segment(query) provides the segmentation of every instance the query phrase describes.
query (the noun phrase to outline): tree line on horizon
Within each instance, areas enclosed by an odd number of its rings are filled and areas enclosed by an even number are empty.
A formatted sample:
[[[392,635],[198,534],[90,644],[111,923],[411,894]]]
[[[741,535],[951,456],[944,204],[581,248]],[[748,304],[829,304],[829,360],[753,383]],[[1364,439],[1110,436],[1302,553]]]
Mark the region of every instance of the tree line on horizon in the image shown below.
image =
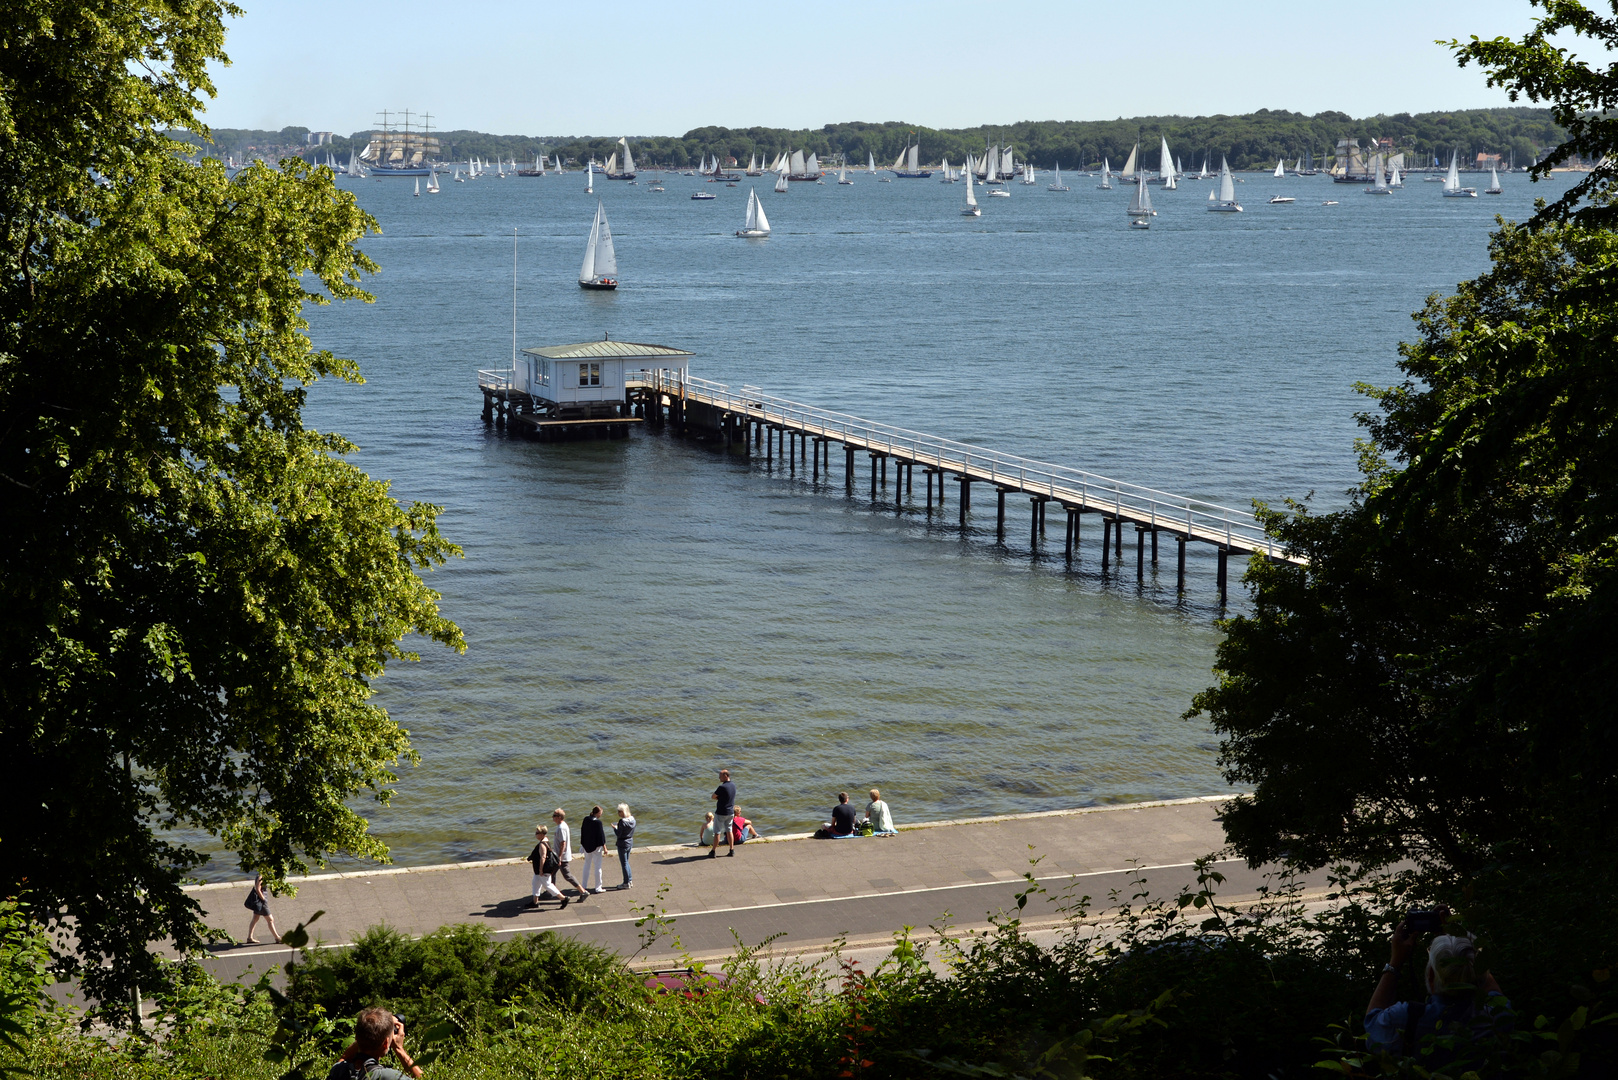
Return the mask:
[[[1211,168],[1225,155],[1234,169],[1269,167],[1277,160],[1311,156],[1323,167],[1341,138],[1358,139],[1363,147],[1375,139],[1388,139],[1415,164],[1446,157],[1456,148],[1467,162],[1484,152],[1524,166],[1568,136],[1547,108],[1507,107],[1354,118],[1333,110],[1312,115],[1269,109],[1238,115],[1132,117],[1105,121],[1032,121],[957,129],[935,129],[896,121],[830,124],[817,129],[697,127],[679,136],[629,136],[638,166],[693,167],[712,155],[746,164],[755,154],[767,162],[784,150],[814,152],[824,164],[843,159],[860,166],[873,156],[880,167],[891,164],[912,139],[919,143],[921,160],[962,162],[968,153],[980,155],[988,144],[1013,145],[1019,160],[1032,161],[1037,168],[1099,166],[1104,158],[1119,167],[1138,141],[1148,162],[1155,162],[1161,138],[1188,167],[1208,157]],[[618,148],[618,136],[516,136],[464,130],[437,131],[445,161],[475,157],[530,163],[538,153],[576,164],[605,159]],[[337,137],[321,147],[303,145],[308,128],[288,127],[278,131],[214,128],[212,154],[237,158],[297,156],[320,162],[328,152],[342,160],[365,147],[371,128]]]

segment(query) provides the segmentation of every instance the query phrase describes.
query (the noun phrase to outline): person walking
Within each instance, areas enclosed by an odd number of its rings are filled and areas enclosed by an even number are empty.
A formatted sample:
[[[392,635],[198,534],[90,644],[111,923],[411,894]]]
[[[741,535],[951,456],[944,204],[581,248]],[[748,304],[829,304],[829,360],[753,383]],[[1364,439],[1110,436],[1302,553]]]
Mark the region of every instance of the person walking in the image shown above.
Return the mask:
[[[616,808],[619,820],[613,826],[616,848],[622,869],[623,881],[619,888],[624,889],[632,888],[632,877],[630,865],[630,855],[632,848],[636,821],[627,803],[619,803]]]
[[[736,794],[736,786],[731,780],[731,775],[728,769],[720,769],[719,774],[720,783],[710,797],[716,803],[713,814],[713,839],[709,854],[710,859],[717,855],[717,844],[722,834],[727,843],[728,857],[734,857],[734,841],[731,830]]]
[[[584,887],[591,893],[599,894],[604,892],[603,879],[603,868],[605,845],[605,825],[601,818],[602,806],[595,805],[586,819],[581,823],[580,836],[580,846],[584,853],[583,868]]]
[[[265,880],[261,872],[257,876],[243,905],[254,913],[244,942],[251,944],[259,943],[254,936],[257,924],[261,918],[267,922],[272,943],[278,943],[280,939],[273,916],[270,911]]]
[[[896,830],[889,806],[882,799],[880,789],[872,788],[869,793],[871,800],[865,810],[865,820],[872,826],[872,836],[887,836],[896,835]]]
[[[535,828],[536,843],[528,858],[533,870],[531,898],[527,906],[531,908],[537,908],[543,895],[548,895],[561,900],[559,909],[567,907],[569,900],[554,884],[553,876],[560,864],[550,842],[547,827],[542,825]]]
[[[573,886],[582,902],[588,894],[584,888],[572,875],[570,865],[573,856],[570,829],[565,819],[565,812],[561,807],[553,810],[553,821],[556,829],[554,845],[559,859],[558,874]]]

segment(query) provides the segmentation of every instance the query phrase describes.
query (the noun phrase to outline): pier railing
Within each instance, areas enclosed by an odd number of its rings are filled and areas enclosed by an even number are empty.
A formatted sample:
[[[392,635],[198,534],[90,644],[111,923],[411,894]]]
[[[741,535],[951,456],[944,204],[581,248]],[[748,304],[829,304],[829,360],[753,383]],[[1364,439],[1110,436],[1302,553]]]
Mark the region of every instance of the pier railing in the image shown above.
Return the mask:
[[[626,383],[719,408],[763,424],[913,462],[937,471],[1058,502],[1218,545],[1227,550],[1264,554],[1272,558],[1296,561],[1256,522],[1253,513],[1117,480],[1080,469],[964,443],[778,397],[746,384],[738,391],[728,385],[694,377],[674,368],[626,374]]]

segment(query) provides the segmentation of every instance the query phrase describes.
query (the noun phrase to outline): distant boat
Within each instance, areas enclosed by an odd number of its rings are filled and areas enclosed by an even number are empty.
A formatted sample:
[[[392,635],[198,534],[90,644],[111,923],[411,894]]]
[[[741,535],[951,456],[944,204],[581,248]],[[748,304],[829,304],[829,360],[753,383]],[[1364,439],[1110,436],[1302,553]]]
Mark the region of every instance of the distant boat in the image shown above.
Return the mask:
[[[708,201],[716,199],[716,195],[710,192],[699,190],[691,194],[690,199],[697,201]]]
[[[1477,193],[1475,188],[1461,187],[1458,172],[1458,150],[1452,150],[1452,156],[1442,192],[1443,197],[1468,197],[1475,198]]]
[[[1166,190],[1177,190],[1177,169],[1165,137],[1162,137],[1160,151],[1160,173],[1159,180]]]
[[[1392,191],[1386,182],[1384,166],[1384,155],[1378,153],[1376,161],[1373,186],[1365,189],[1365,194],[1376,195],[1391,195]]]
[[[736,236],[746,238],[762,238],[770,235],[770,226],[761,203],[756,194],[756,190],[750,188],[744,228],[736,232]]]
[[[778,193],[786,193],[789,189],[786,170],[784,168],[777,173],[777,177],[773,190]]]
[[[837,184],[842,185],[852,185],[853,181],[848,178],[846,164],[839,168]]]
[[[1150,217],[1155,215],[1150,198],[1149,190],[1143,176],[1137,173],[1135,193],[1130,202],[1127,212],[1130,218],[1129,224],[1131,228],[1146,229],[1150,228]]]
[[[942,183],[950,183],[954,182],[954,178],[947,157],[941,158],[941,167],[942,175],[940,181]]]
[[[1054,182],[1047,187],[1049,191],[1066,192],[1072,190],[1068,187],[1063,185],[1060,171],[1059,162],[1054,166]]]
[[[1388,187],[1392,189],[1402,189],[1403,185],[1403,180],[1397,164],[1391,166],[1390,176],[1388,180]]]
[[[458,163],[455,168],[453,179],[455,183],[464,183],[465,179],[461,175]]]
[[[437,174],[435,170],[429,177],[427,188],[427,193],[432,194],[440,193],[440,186],[437,179]]]
[[[1286,174],[1284,159],[1279,159],[1272,175],[1276,178],[1285,178]]]
[[[745,175],[752,177],[763,176],[763,170],[756,154],[750,155],[749,165]]]
[[[1280,195],[1276,195],[1267,201],[1271,204],[1284,204],[1293,203],[1296,201],[1295,197]]]
[[[1334,206],[1339,205],[1338,200],[1326,200],[1321,204],[1324,206]]]
[[[1138,164],[1139,143],[1137,142],[1132,149],[1123,169],[1119,175],[1121,180],[1132,181],[1136,178],[1139,171]]]
[[[981,217],[981,210],[974,196],[973,183],[973,172],[971,160],[969,155],[967,167],[964,171],[967,185],[965,203],[961,211],[962,216]]]
[[[1101,174],[1101,183],[1097,185],[1097,188],[1103,190],[1112,190],[1113,186],[1111,182],[1110,167],[1108,160],[1104,157],[1102,173]]]
[[[593,222],[578,280],[581,288],[592,290],[615,290],[618,284],[615,252],[610,229],[602,203],[598,199],[598,209]]]
[[[1491,166],[1491,181],[1490,186],[1486,188],[1484,193],[1494,195],[1503,194],[1503,189],[1500,183],[1496,166]]]
[[[414,195],[418,198],[421,194],[421,189],[420,180],[419,176],[415,178],[415,186]]]
[[[594,164],[592,161],[586,170],[587,174],[587,180],[586,193],[593,194],[593,186]]]
[[[1198,175],[1197,179],[1209,179],[1211,174],[1208,171],[1206,154]]]
[[[1210,192],[1211,205],[1207,209],[1216,212],[1242,212],[1243,208],[1236,201],[1234,189],[1234,181],[1228,165],[1228,159],[1222,156],[1217,199],[1214,192]]]
[[[1031,163],[1025,162],[1023,169],[1023,174],[1020,182],[1026,185],[1034,185],[1036,181]]]
[[[868,151],[868,172],[875,174],[877,170],[874,161],[874,152]]]
[[[919,162],[919,143],[912,145],[907,145],[906,149],[900,154],[892,169],[898,178],[929,178],[932,174],[931,170],[922,169]]]

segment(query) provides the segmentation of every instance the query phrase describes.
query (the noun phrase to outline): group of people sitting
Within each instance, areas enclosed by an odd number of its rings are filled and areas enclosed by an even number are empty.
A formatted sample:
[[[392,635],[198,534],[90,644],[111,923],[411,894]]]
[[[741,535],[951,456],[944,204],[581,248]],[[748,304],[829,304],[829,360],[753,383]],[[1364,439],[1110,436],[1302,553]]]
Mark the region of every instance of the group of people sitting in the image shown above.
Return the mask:
[[[890,808],[882,798],[880,790],[873,788],[863,817],[858,816],[845,791],[838,794],[838,804],[832,808],[831,821],[827,822],[814,834],[816,838],[830,838],[839,839],[860,836],[894,836],[896,831]]]
[[[734,812],[730,817],[729,838],[731,846],[743,844],[749,839],[761,838],[753,822],[742,814],[739,806],[733,806]],[[713,849],[719,840],[726,839],[723,835],[715,836],[715,813],[711,811],[706,813],[704,822],[699,833],[698,846]]]

